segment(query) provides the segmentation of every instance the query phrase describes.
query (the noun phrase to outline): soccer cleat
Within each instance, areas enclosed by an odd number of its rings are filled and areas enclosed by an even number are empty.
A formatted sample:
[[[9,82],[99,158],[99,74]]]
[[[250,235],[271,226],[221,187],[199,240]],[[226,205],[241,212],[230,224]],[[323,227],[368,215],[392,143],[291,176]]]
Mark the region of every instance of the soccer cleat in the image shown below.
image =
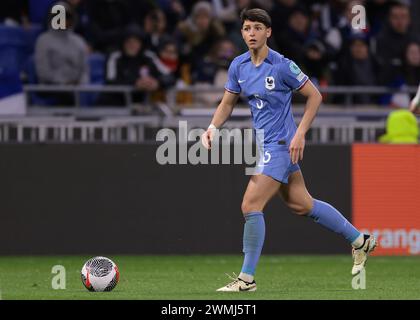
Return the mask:
[[[227,276],[233,281],[228,284],[225,286],[218,289],[216,290],[219,292],[229,292],[256,291],[256,288],[257,289],[255,280],[251,282],[247,282],[241,279],[234,274],[235,277]]]
[[[363,246],[357,249],[353,248],[352,251],[353,261],[354,259],[354,264],[351,273],[354,276],[358,274],[364,269],[369,253],[373,252],[376,246],[377,246],[377,242],[376,238],[372,235],[364,235],[365,239]]]

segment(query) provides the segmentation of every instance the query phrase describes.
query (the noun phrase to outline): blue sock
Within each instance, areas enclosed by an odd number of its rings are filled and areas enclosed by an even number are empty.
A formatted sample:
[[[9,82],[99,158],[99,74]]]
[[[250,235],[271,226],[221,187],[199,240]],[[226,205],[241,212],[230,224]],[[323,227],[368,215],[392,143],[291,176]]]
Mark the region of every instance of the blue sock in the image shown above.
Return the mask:
[[[318,200],[314,199],[314,206],[312,210],[308,215],[311,218],[317,223],[318,223],[330,230],[342,235],[347,240],[351,243],[361,234],[339,211],[329,204]]]
[[[253,212],[244,216],[246,221],[244,226],[243,243],[243,251],[245,255],[243,264],[241,272],[251,275],[255,275],[255,270],[261,253],[264,241],[265,235],[265,225],[264,216],[262,212]]]

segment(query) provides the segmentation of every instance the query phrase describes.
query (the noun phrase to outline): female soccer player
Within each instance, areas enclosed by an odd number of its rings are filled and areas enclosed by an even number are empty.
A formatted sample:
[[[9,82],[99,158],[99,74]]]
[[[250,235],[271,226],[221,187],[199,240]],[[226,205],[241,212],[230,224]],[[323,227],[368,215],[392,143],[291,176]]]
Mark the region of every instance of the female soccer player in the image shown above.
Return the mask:
[[[327,203],[312,198],[306,188],[304,180],[297,160],[302,160],[305,143],[305,136],[316,114],[322,100],[320,93],[295,63],[267,46],[267,40],[271,34],[271,19],[267,12],[261,9],[252,9],[241,12],[242,36],[248,47],[249,51],[235,58],[229,68],[227,81],[223,98],[217,109],[207,130],[202,136],[202,142],[206,148],[210,150],[215,130],[221,127],[230,115],[240,93],[247,97],[251,110],[254,128],[263,130],[264,164],[260,174],[252,175],[243,198],[241,209],[245,219],[243,242],[244,262],[239,276],[232,282],[217,290],[233,292],[257,290],[254,278],[255,271],[261,252],[265,236],[265,225],[263,211],[266,204],[275,195],[279,195],[290,209],[298,215],[307,216],[328,229],[340,234],[352,245],[354,262],[351,274],[356,275],[364,268],[368,255],[376,247],[376,240],[373,236],[362,234],[333,207]],[[305,112],[297,128],[291,111],[291,96],[295,89],[307,98]]]

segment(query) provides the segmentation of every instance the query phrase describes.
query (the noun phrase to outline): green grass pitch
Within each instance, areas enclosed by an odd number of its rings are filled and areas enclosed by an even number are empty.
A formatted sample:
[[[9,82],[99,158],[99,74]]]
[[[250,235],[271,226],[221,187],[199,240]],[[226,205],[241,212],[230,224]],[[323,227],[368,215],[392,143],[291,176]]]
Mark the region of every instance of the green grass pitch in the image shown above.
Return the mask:
[[[258,288],[257,292],[225,293],[215,293],[216,289],[226,284],[229,280],[225,273],[237,272],[242,262],[242,255],[201,256],[109,256],[119,267],[121,275],[119,285],[111,292],[102,293],[88,292],[83,286],[80,279],[80,269],[89,256],[0,257],[0,299],[157,299],[168,300],[191,299],[195,300],[204,299],[333,299],[420,299],[420,257],[370,257],[366,271],[366,290],[354,290],[351,285],[352,279],[350,272],[352,264],[351,256],[292,256],[264,255],[260,261],[256,277]],[[51,271],[54,265],[63,265],[66,270],[66,290],[52,290],[51,283],[54,275]]]

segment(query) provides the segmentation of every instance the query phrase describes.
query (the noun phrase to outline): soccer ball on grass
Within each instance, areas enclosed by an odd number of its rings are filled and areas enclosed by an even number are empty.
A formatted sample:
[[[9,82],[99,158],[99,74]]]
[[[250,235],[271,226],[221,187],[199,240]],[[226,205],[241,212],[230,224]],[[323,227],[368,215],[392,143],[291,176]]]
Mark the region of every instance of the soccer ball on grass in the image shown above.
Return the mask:
[[[119,271],[117,265],[111,260],[108,258],[99,256],[89,259],[84,265],[81,271],[81,279],[84,286],[90,291],[102,292],[103,291],[109,291],[113,290],[116,286],[119,280]]]

